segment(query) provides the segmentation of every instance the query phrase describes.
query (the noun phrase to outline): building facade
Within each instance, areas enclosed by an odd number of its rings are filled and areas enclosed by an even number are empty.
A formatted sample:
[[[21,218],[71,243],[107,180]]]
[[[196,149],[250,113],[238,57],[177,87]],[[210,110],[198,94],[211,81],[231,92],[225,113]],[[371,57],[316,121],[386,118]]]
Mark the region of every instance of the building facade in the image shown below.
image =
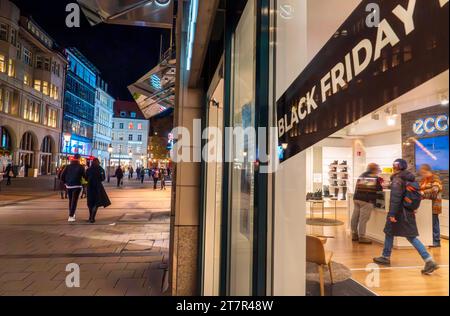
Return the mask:
[[[75,47],[66,49],[69,65],[66,78],[64,102],[63,130],[62,145],[63,160],[71,155],[78,154],[85,158],[89,158],[93,153],[94,124],[95,116],[95,104],[97,83],[96,82],[99,72],[95,66],[79,51]]]
[[[122,101],[116,101],[114,104],[114,114],[112,124],[112,146],[111,165],[116,166],[120,165],[124,167],[132,166],[135,170],[138,167],[148,167],[148,152],[147,152],[149,132],[149,120],[145,119],[137,104],[134,102]]]
[[[112,120],[114,111],[113,108],[115,99],[108,94],[108,85],[98,76],[97,83],[95,105],[94,127],[93,150],[93,156],[99,158],[100,162],[105,166],[109,163],[109,154],[108,149],[111,144],[112,138],[111,139]]]
[[[62,122],[62,104],[67,61],[65,55],[58,48],[55,42],[30,18],[22,16],[17,6],[7,0],[0,0],[0,170],[8,163],[12,163],[16,168],[16,173],[22,177],[27,171],[29,175],[45,175],[55,172],[59,152]]]

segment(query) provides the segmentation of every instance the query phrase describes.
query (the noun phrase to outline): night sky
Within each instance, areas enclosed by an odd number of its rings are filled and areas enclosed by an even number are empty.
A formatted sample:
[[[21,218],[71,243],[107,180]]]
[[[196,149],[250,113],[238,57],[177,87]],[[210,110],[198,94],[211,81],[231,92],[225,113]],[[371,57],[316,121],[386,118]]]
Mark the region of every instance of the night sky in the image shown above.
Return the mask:
[[[77,47],[101,72],[101,76],[109,85],[109,92],[113,97],[123,100],[132,100],[132,97],[128,91],[127,86],[135,81],[154,67],[158,62],[160,47],[160,36],[163,35],[163,51],[168,48],[170,39],[170,30],[141,27],[100,24],[92,27],[82,15],[81,28],[68,28],[65,24],[66,13],[65,8],[67,3],[76,2],[72,0],[12,0],[21,10],[21,15],[30,15],[61,47]]]

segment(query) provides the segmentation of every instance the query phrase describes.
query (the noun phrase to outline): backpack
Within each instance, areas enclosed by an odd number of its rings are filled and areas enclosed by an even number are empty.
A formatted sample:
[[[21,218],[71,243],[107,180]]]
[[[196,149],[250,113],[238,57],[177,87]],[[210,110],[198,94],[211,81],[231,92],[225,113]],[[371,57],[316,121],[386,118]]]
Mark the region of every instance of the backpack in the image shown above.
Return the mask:
[[[420,192],[420,188],[418,183],[416,182],[406,182],[405,185],[405,190],[403,198],[403,207],[408,211],[412,212],[416,210],[420,207],[420,205],[422,198]]]

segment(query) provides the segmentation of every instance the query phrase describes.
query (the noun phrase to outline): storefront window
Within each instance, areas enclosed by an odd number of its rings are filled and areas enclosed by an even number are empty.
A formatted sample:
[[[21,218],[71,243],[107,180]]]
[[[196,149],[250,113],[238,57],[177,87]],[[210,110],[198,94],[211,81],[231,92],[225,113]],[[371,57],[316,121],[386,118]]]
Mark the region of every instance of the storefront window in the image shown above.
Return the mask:
[[[252,295],[253,239],[254,195],[254,165],[249,158],[254,151],[255,138],[245,133],[244,140],[234,139],[235,144],[239,142],[243,143],[242,147],[238,149],[233,145],[233,155],[234,161],[231,165],[232,180],[231,187],[231,224],[230,271],[230,295]],[[231,120],[233,128],[252,128],[255,123],[255,103],[254,90],[255,72],[254,68],[255,52],[255,12],[254,1],[249,1],[243,13],[234,37],[232,63],[232,114]]]

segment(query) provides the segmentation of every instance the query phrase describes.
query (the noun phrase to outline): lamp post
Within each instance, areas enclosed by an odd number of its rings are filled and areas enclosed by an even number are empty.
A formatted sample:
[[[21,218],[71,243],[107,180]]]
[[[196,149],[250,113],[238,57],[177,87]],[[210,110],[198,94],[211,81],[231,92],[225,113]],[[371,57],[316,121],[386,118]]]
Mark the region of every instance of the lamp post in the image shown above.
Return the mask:
[[[111,161],[111,157],[113,150],[112,144],[109,144],[108,149],[109,156],[108,165],[108,183],[110,183],[110,175]]]
[[[68,164],[68,158],[70,146],[69,146],[71,139],[72,135],[70,134],[72,133],[66,132],[63,134],[64,142],[65,140],[66,154],[66,158]]]

